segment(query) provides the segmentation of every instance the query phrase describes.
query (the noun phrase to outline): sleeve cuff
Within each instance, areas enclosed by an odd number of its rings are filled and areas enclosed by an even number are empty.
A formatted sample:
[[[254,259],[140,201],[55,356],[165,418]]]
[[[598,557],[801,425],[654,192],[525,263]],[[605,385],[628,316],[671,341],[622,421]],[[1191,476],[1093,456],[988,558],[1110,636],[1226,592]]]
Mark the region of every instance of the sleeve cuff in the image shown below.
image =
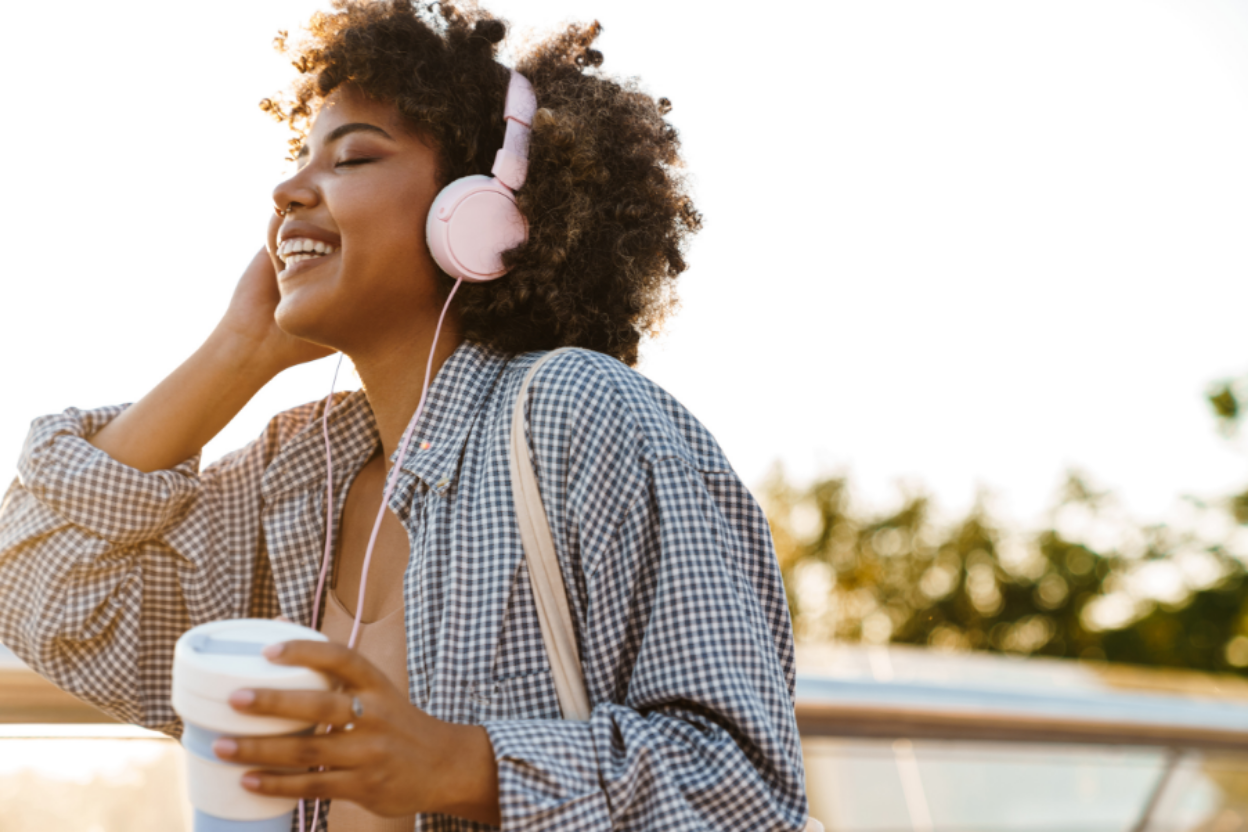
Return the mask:
[[[64,519],[116,544],[127,545],[156,537],[180,519],[198,491],[199,453],[169,470],[145,473],[120,463],[86,441],[124,410],[127,404],[90,410],[68,409],[62,413],[41,417],[33,422],[17,464],[20,485]]]
[[[504,832],[524,830],[573,830],[589,832],[609,832],[612,828],[608,803],[600,782],[591,723],[559,720],[516,720],[484,723],[493,746],[498,772],[500,810]]]

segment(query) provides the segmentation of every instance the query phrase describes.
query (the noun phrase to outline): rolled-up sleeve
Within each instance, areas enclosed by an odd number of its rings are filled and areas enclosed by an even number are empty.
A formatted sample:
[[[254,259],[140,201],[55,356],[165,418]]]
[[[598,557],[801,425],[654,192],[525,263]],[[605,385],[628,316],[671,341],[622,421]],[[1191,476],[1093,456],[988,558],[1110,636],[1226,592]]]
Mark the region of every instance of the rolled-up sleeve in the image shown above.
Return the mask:
[[[145,473],[117,462],[87,440],[125,409],[124,405],[84,411],[73,408],[34,421],[19,459],[17,484],[51,513],[47,517],[87,529],[103,540],[116,545],[130,545],[156,537],[181,519],[197,492],[198,454],[172,469]]]
[[[19,460],[18,473],[0,504],[0,640],[41,675],[119,719],[171,733],[180,730],[168,696],[173,641],[196,622],[247,614],[247,590],[259,541],[259,499],[250,507],[243,498],[255,496],[277,432],[271,427],[265,436],[200,473],[198,455],[168,470],[145,473],[118,462],[87,440],[126,408],[115,406],[91,410],[72,409],[34,420]],[[255,481],[254,489],[239,488],[240,482]]]
[[[761,512],[732,472],[705,472],[684,459],[650,461],[641,487],[602,552],[582,552],[588,565],[581,641],[586,680],[594,706],[588,723],[548,720],[486,722],[498,765],[503,830],[798,830],[806,818],[803,766],[793,707],[792,636],[780,577]]]

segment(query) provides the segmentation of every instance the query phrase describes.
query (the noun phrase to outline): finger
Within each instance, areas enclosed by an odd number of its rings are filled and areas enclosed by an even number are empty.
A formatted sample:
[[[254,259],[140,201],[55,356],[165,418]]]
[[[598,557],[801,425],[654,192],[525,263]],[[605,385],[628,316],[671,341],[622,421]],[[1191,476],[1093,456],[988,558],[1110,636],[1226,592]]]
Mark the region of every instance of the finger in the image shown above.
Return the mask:
[[[351,688],[359,690],[384,688],[389,684],[384,674],[372,663],[363,657],[359,652],[341,644],[307,640],[296,640],[270,645],[264,649],[264,655],[272,662],[278,664],[304,666],[333,675]]]
[[[260,794],[279,797],[315,799],[333,799],[358,795],[360,776],[352,771],[334,771],[286,774],[266,771],[251,771],[242,776],[240,781],[247,790]]]
[[[366,715],[378,709],[368,707],[367,694],[354,694],[331,691],[311,691],[264,689],[242,689],[232,693],[227,701],[234,709],[248,714],[280,717],[303,722],[339,725],[363,722],[353,714],[353,700],[358,697]]]
[[[326,735],[291,737],[240,737],[220,738],[213,743],[212,750],[220,759],[238,763],[287,768],[304,768],[325,767],[337,769],[360,767],[377,757],[380,741],[379,736],[353,732],[336,732]]]
[[[283,218],[273,212],[267,221],[266,230],[265,248],[272,257],[276,257],[276,238]]]

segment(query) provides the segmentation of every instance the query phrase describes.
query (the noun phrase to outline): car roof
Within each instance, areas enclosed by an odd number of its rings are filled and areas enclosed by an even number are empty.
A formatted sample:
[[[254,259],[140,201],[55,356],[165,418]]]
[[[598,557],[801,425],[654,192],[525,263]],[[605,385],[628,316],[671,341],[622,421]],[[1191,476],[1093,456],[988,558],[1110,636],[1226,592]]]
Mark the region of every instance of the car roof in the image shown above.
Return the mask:
[[[1239,677],[1068,660],[982,653],[953,654],[903,646],[799,645],[795,713],[803,736],[890,737],[1002,741],[1077,742],[1222,748],[1248,751],[1248,681]],[[0,645],[0,722],[108,722],[112,719],[39,677],[9,650]]]
[[[1248,681],[1237,677],[1119,666],[1105,663],[987,654],[953,654],[908,647],[867,647],[840,645],[798,648],[797,717],[803,735],[1110,743],[1132,745],[1160,745],[1248,750]]]
[[[0,645],[0,724],[110,723],[115,721],[104,713],[60,689],[31,670],[10,650]]]
[[[23,668],[27,666],[9,649],[0,643],[0,670]]]

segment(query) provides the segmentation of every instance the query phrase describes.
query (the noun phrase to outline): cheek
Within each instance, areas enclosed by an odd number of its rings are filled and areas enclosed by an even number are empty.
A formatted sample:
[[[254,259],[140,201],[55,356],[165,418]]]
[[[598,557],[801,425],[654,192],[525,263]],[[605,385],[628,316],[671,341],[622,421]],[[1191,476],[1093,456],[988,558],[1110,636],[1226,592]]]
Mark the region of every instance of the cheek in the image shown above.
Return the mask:
[[[373,193],[349,206],[350,218],[342,217],[339,226],[343,235],[344,249],[349,249],[352,258],[389,260],[395,257],[412,258],[429,258],[425,235],[425,223],[431,199],[406,197],[401,191],[397,193]]]

